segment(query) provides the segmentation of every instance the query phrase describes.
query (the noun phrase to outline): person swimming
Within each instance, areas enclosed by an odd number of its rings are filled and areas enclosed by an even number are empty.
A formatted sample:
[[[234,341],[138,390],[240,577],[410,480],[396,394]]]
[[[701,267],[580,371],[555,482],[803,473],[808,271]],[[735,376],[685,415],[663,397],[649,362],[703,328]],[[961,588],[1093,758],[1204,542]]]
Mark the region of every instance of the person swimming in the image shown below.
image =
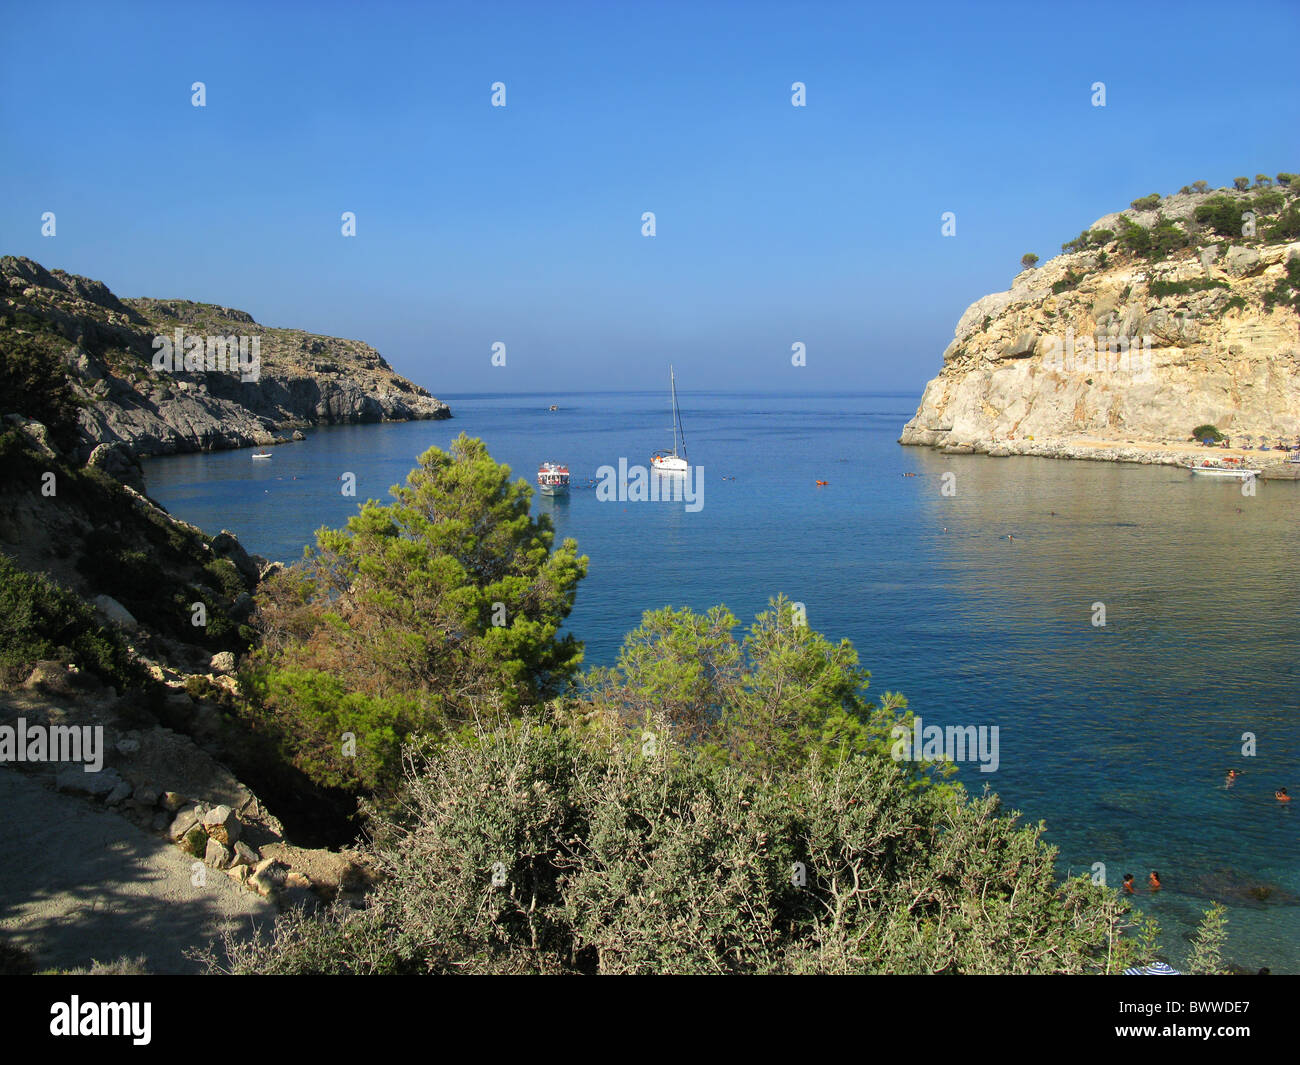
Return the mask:
[[[1225,779],[1225,787],[1230,787],[1233,785],[1239,774],[1234,769],[1230,769]]]
[[[1133,874],[1129,873],[1124,875],[1123,882],[1123,890],[1125,894],[1135,894],[1134,879]]]
[[[1161,890],[1162,886],[1158,872],[1153,870],[1150,875],[1148,880],[1149,886],[1152,891],[1156,891]]]
[[[1285,787],[1280,787],[1275,793],[1275,799],[1280,802],[1289,802],[1290,798]]]

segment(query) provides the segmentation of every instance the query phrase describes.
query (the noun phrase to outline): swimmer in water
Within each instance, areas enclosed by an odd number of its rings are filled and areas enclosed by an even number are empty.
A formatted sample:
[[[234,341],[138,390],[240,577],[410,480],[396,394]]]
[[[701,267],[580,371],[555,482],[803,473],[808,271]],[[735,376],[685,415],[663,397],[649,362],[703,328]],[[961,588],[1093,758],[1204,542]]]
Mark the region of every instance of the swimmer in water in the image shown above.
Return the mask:
[[[1232,769],[1230,769],[1225,779],[1225,787],[1231,787],[1235,782],[1238,775],[1236,771]]]
[[[1285,787],[1280,787],[1275,793],[1275,799],[1280,802],[1289,802],[1290,798]]]
[[[1150,875],[1148,881],[1150,889],[1154,892],[1162,889],[1162,885],[1160,881],[1158,872],[1153,870]]]
[[[1134,882],[1134,878],[1133,874],[1129,873],[1123,877],[1123,890],[1125,894],[1135,894]]]

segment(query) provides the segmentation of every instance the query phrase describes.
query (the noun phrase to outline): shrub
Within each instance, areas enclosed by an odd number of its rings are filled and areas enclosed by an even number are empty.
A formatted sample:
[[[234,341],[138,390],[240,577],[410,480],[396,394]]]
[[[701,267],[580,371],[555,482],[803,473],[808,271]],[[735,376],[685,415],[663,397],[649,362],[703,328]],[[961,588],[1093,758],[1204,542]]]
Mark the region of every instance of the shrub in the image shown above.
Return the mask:
[[[1300,312],[1300,258],[1293,258],[1287,263],[1286,276],[1281,279],[1270,289],[1265,291],[1263,298],[1264,309],[1269,312],[1277,304],[1294,307]]]
[[[1131,206],[1134,210],[1144,211],[1154,209],[1161,201],[1161,196],[1157,193],[1153,193],[1149,195],[1132,201]]]
[[[232,962],[209,970],[243,972],[618,973],[1072,973],[1118,971],[1134,957],[1135,946],[1116,936],[1127,902],[1083,876],[1060,883],[1053,872],[1055,850],[1042,841],[1043,826],[1021,826],[990,796],[972,800],[934,788],[908,789],[900,766],[881,755],[811,763],[794,774],[760,778],[665,747],[649,757],[617,739],[606,743],[565,728],[520,723],[407,757],[404,814],[375,822],[375,853],[384,875],[369,910],[351,917],[338,909],[322,917],[282,916],[269,940],[226,946]]]
[[[1191,242],[1190,237],[1180,226],[1160,214],[1155,224],[1150,230],[1150,258],[1157,260],[1163,259],[1173,252],[1188,246]]]
[[[1208,192],[1209,187],[1207,181],[1200,180],[1193,182],[1192,187],[1195,192],[1200,193]]]
[[[1134,256],[1140,258],[1145,258],[1150,255],[1152,248],[1151,232],[1145,227],[1133,222],[1125,216],[1120,216],[1120,223],[1122,228],[1118,239],[1121,247]]]
[[[1223,435],[1213,424],[1203,424],[1196,427],[1192,430],[1192,436],[1199,441],[1208,437],[1217,442],[1224,439]]]
[[[1155,298],[1162,298],[1175,295],[1181,295],[1218,288],[1230,288],[1229,284],[1225,281],[1217,279],[1200,278],[1183,281],[1173,281],[1155,280],[1149,283],[1148,288],[1149,294]]]
[[[1264,174],[1257,174],[1255,177],[1255,188],[1267,188],[1272,186],[1273,182],[1272,178]]]
[[[17,331],[16,320],[0,315],[0,387],[0,415],[16,413],[45,425],[57,447],[65,452],[75,448],[79,437],[76,402],[60,365],[47,349],[26,333]]]
[[[1222,952],[1227,939],[1227,910],[1216,901],[1206,910],[1192,940],[1192,951],[1188,964],[1189,975],[1228,975],[1223,963]]]
[[[1293,201],[1275,222],[1266,227],[1265,234],[1266,239],[1272,241],[1300,239],[1300,203]]]
[[[93,608],[44,574],[22,571],[6,556],[0,553],[0,683],[13,684],[25,679],[38,660],[57,660],[92,673],[121,692],[147,687],[148,677],[115,630],[101,621]]]
[[[1300,175],[1286,172],[1283,172],[1276,175],[1276,182],[1281,185],[1286,186],[1290,186],[1300,180]]]
[[[416,733],[455,730],[492,706],[510,714],[552,699],[576,673],[583,649],[571,635],[558,635],[587,567],[571,539],[552,552],[554,533],[549,516],[530,517],[531,489],[524,480],[511,483],[509,468],[493,462],[482,442],[461,435],[447,452],[430,448],[387,506],[371,500],[340,530],[321,529],[304,562],[269,580],[259,589],[255,622],[264,637],[249,676],[265,725],[281,736],[294,763],[320,784],[373,790],[396,777],[400,743]],[[341,735],[350,732],[356,737],[356,758],[341,750]]]
[[[1244,176],[1240,176],[1233,179],[1233,184],[1236,189],[1240,190],[1244,190],[1248,187],[1250,183],[1248,178]]]
[[[885,692],[878,707],[865,696],[870,674],[859,666],[856,652],[847,639],[834,645],[801,621],[787,599],[778,596],[755,620],[741,641],[733,633],[739,621],[722,606],[702,614],[669,608],[645,613],[641,625],[626,637],[615,668],[593,670],[581,683],[583,713],[610,726],[669,737],[677,744],[697,748],[714,761],[739,765],[760,776],[790,769],[818,754],[837,760],[851,753],[888,752],[892,745],[890,732],[907,702],[897,693]]]
[[[1021,257],[1021,267],[1026,270],[1031,269],[1038,263],[1039,257],[1033,253],[1027,253]]]
[[[1242,203],[1230,197],[1217,194],[1195,207],[1194,216],[1196,222],[1209,227],[1214,233],[1227,237],[1240,238],[1242,234],[1242,215],[1244,208]]]
[[[1088,247],[1089,239],[1089,231],[1084,230],[1078,237],[1066,242],[1061,245],[1063,252],[1070,253],[1076,252],[1084,250]]]
[[[1278,191],[1269,189],[1254,196],[1252,200],[1251,209],[1260,214],[1270,215],[1275,214],[1286,204],[1286,196]]]
[[[1066,275],[1051,285],[1053,294],[1058,294],[1074,288],[1084,279],[1084,275],[1075,273],[1072,269],[1067,269]]]

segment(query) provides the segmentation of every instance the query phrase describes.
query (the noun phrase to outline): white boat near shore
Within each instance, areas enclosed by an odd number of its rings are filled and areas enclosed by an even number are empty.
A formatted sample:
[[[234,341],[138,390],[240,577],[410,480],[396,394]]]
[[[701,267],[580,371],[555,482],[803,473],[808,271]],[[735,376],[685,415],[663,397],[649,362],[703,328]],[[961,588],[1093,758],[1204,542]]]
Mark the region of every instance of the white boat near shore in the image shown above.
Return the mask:
[[[1220,466],[1206,466],[1188,465],[1186,468],[1196,475],[1222,478],[1228,478],[1245,481],[1258,476],[1258,470],[1246,468],[1235,468]]]

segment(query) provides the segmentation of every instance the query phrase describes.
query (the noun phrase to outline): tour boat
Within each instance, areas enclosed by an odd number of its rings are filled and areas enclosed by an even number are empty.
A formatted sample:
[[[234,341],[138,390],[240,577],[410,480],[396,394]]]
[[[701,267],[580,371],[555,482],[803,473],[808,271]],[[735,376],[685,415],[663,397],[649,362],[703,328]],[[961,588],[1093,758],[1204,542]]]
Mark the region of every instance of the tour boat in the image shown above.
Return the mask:
[[[271,452],[254,452],[251,456],[253,460],[260,460],[273,458]]]
[[[567,494],[569,490],[570,480],[570,473],[567,466],[551,462],[543,462],[539,468],[537,480],[539,490],[542,494],[551,496]]]
[[[1216,465],[1192,465],[1186,467],[1194,474],[1215,477],[1225,477],[1240,480],[1248,480],[1257,476],[1258,471],[1247,468],[1233,468]]]
[[[672,429],[674,436],[674,443],[671,451],[661,449],[654,452],[651,457],[651,469],[666,474],[683,474],[689,471],[685,441],[676,394],[673,368],[670,363],[670,384],[674,422]],[[681,450],[678,454],[678,439],[680,435]]]

